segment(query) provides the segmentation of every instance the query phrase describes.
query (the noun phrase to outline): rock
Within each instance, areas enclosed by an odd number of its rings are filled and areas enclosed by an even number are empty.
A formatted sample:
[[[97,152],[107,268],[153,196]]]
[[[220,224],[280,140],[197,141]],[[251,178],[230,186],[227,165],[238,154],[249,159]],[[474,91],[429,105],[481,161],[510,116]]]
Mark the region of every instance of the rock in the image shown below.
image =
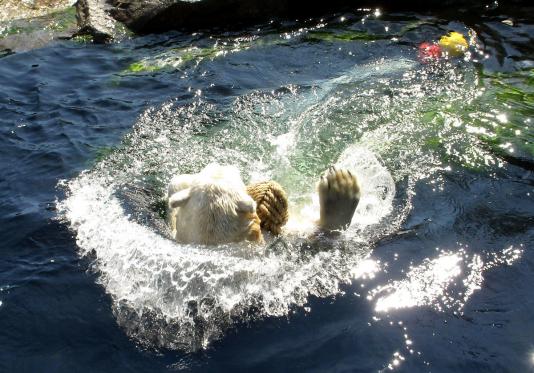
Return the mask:
[[[111,12],[112,16],[122,22],[136,33],[156,33],[171,30],[211,28],[218,27],[233,27],[260,22],[279,17],[302,17],[334,10],[353,2],[345,0],[310,0],[306,2],[291,0],[211,0],[189,1],[157,0],[144,1],[132,0],[107,0],[112,5]]]
[[[75,3],[75,0],[0,0],[0,22],[10,21],[18,19],[27,19],[44,16],[51,13],[63,10],[71,6]]]
[[[306,1],[300,0],[144,0],[78,0],[77,5],[81,32],[91,33],[97,41],[108,40],[116,34],[117,25],[124,25],[138,34],[157,33],[172,30],[186,30],[222,27],[231,28],[262,22],[275,18],[297,19],[342,10],[352,10],[362,7],[381,7],[387,10],[399,10],[428,11],[432,9],[448,10],[453,12],[485,9],[485,2],[480,1],[466,2],[462,0],[406,0],[402,1],[390,0],[310,0]],[[509,0],[515,4],[527,4],[529,0]]]
[[[29,33],[24,33],[9,35],[1,39],[0,40],[0,53],[6,53],[4,52],[15,53],[24,52],[30,50],[38,48],[45,46],[55,39],[55,36],[51,33],[47,31],[34,31]]]
[[[79,31],[75,34],[80,35],[92,35],[94,42],[106,42],[116,37],[119,29],[118,22],[108,14],[110,6],[103,0],[78,0],[76,4],[77,16]]]
[[[77,25],[74,7],[68,5],[70,2],[51,0],[35,0],[29,5],[26,3],[15,4],[9,1],[5,4],[7,8],[3,8],[2,20],[0,20],[0,54],[17,52],[21,52],[44,46],[53,41],[58,39],[71,38],[73,34],[78,30]],[[20,18],[21,15],[28,15],[28,18]],[[28,8],[31,4],[34,8]],[[49,7],[45,6],[47,3]]]
[[[175,1],[171,0],[148,0],[144,1],[128,0],[106,0],[110,6],[110,13],[115,19],[121,22],[134,32],[143,33],[150,32],[145,25],[152,23],[154,19],[162,14],[166,14],[168,10]],[[162,27],[167,31],[173,28],[167,24]]]

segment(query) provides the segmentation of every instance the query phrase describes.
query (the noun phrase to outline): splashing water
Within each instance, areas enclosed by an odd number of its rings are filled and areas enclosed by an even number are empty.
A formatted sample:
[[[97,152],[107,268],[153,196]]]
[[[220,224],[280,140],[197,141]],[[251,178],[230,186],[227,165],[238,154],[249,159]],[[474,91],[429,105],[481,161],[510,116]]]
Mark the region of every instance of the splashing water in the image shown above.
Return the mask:
[[[416,181],[438,178],[435,171],[444,168],[440,152],[429,152],[427,146],[434,138],[449,139],[445,146],[448,158],[473,162],[487,159],[489,155],[459,128],[453,114],[444,112],[442,122],[425,123],[425,114],[441,102],[458,105],[467,104],[477,96],[475,71],[468,67],[460,71],[448,63],[435,71],[425,70],[412,61],[400,58],[391,60],[381,59],[369,64],[357,66],[338,77],[301,86],[285,86],[273,92],[255,92],[237,99],[227,108],[198,99],[189,105],[179,106],[172,101],[144,113],[118,149],[75,179],[64,183],[68,197],[58,204],[60,213],[75,231],[81,255],[94,255],[99,281],[110,295],[117,320],[130,336],[154,346],[187,350],[203,348],[222,335],[232,323],[258,317],[288,315],[293,307],[304,306],[309,295],[328,296],[339,293],[339,286],[355,278],[354,270],[378,240],[396,231],[409,212],[412,187]],[[332,249],[318,252],[303,250],[304,242],[279,239],[263,249],[244,244],[209,247],[177,244],[170,239],[162,218],[154,207],[161,203],[166,183],[174,174],[196,172],[212,161],[238,165],[246,182],[268,177],[277,181],[288,191],[292,215],[318,214],[312,186],[329,164],[336,163],[355,171],[363,188],[362,198],[350,228]],[[453,255],[439,259],[449,266],[448,278],[454,274],[457,258]],[[397,190],[395,182],[403,184],[402,191]]]

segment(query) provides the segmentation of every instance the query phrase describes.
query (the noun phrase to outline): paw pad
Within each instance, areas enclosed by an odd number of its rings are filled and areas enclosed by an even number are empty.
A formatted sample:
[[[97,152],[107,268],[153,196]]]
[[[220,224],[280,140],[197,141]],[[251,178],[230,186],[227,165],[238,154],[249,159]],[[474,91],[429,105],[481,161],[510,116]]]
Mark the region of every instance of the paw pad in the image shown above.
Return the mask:
[[[349,170],[336,168],[332,166],[322,175],[318,185],[318,189],[320,202],[320,212],[321,214],[319,224],[323,229],[334,230],[345,229],[350,225],[353,215],[360,198],[360,188],[356,177]]]

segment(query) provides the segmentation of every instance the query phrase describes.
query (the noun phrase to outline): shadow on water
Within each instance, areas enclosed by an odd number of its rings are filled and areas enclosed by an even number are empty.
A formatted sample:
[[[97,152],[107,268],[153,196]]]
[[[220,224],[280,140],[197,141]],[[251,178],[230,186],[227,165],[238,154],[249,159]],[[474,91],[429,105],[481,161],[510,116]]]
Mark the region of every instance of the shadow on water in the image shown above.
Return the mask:
[[[0,57],[1,208],[0,297],[0,370],[21,371],[208,370],[280,370],[523,371],[532,370],[532,323],[533,238],[532,110],[532,23],[523,15],[497,8],[480,17],[435,15],[352,13],[298,23],[272,24],[236,33],[183,35],[178,33],[141,37],[106,46],[61,42],[46,48]],[[369,208],[382,207],[380,219],[352,230],[341,249],[295,259],[292,244],[265,257],[238,247],[215,249],[178,246],[166,239],[161,200],[167,180],[174,172],[192,172],[216,158],[239,165],[247,181],[263,174],[281,181],[290,192],[294,206],[305,206],[309,189],[319,172],[356,143],[360,156],[384,166],[395,180],[396,193],[389,205],[369,202]],[[420,42],[436,40],[451,28],[471,36],[470,58],[425,65],[418,62],[416,48]]]

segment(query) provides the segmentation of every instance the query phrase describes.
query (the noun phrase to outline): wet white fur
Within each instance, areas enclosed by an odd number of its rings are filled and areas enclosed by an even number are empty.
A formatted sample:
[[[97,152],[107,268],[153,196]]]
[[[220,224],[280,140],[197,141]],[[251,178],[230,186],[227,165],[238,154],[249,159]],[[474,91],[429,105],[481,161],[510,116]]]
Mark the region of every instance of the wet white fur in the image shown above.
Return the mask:
[[[173,236],[179,242],[186,243],[217,244],[242,241],[246,238],[253,220],[243,218],[247,214],[254,213],[256,206],[254,201],[246,192],[246,188],[236,167],[232,166],[223,166],[215,163],[209,165],[197,174],[184,174],[173,177],[168,186],[169,220]]]

